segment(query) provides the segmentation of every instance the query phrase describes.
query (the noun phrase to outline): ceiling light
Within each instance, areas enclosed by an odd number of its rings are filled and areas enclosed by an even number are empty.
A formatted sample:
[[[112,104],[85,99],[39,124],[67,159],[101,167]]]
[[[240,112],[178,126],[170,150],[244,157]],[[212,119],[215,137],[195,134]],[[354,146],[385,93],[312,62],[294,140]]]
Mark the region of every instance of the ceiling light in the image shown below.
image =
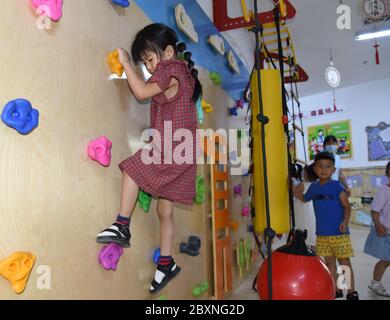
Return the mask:
[[[388,30],[371,31],[358,34],[355,36],[355,40],[359,41],[361,40],[365,40],[390,36],[390,29],[386,29]]]

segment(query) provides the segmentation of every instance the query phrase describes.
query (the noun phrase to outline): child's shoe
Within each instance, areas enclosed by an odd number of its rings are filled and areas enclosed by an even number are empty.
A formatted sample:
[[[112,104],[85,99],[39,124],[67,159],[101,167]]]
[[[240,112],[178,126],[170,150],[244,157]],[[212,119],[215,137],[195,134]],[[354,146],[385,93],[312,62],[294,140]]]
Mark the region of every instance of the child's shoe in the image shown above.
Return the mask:
[[[346,300],[359,300],[359,296],[357,291],[355,291],[347,293],[346,298]]]
[[[344,297],[343,296],[343,291],[341,290],[336,290],[335,295],[335,297],[336,299]]]
[[[384,287],[382,284],[383,283],[378,282],[374,283],[375,282],[371,282],[371,284],[367,286],[369,287],[372,291],[381,296],[388,297],[390,297],[390,292],[386,289]]]
[[[166,286],[168,282],[172,279],[180,272],[181,268],[174,263],[176,262],[172,262],[171,264],[166,266],[160,265],[157,266],[157,270],[156,271],[155,276],[151,284],[151,286],[149,290],[151,294],[154,294],[158,292]]]
[[[118,223],[114,223],[113,225],[106,229],[105,229],[97,235],[97,242],[105,244],[114,242],[115,243],[122,247],[130,247],[130,240],[131,236],[129,228],[129,226]]]

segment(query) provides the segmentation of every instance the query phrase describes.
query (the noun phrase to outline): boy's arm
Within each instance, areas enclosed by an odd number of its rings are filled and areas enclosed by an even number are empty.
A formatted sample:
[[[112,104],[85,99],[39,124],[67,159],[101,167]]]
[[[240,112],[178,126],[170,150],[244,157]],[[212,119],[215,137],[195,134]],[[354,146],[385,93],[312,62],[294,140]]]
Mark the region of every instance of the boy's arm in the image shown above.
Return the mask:
[[[343,190],[340,194],[339,198],[342,206],[344,210],[344,218],[339,228],[342,233],[346,233],[347,232],[347,228],[349,221],[351,213],[351,208],[348,200],[348,196],[346,192],[344,191]]]

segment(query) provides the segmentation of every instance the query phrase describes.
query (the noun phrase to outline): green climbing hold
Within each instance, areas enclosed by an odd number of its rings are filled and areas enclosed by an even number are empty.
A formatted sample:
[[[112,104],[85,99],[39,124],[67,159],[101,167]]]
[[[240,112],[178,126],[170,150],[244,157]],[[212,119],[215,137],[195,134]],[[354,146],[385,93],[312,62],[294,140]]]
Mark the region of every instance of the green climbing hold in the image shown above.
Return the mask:
[[[205,199],[205,182],[203,177],[201,176],[196,176],[196,195],[194,199],[194,201],[196,204],[200,204],[204,203]]]
[[[222,79],[221,75],[217,72],[210,72],[209,75],[210,79],[212,80],[214,84],[219,85],[222,83]]]
[[[205,281],[193,287],[193,288],[192,292],[193,296],[198,297],[204,293],[209,289],[209,286],[207,281]]]
[[[152,198],[151,195],[141,190],[140,191],[138,195],[138,202],[139,206],[143,209],[145,213],[148,213],[150,209],[150,206]]]

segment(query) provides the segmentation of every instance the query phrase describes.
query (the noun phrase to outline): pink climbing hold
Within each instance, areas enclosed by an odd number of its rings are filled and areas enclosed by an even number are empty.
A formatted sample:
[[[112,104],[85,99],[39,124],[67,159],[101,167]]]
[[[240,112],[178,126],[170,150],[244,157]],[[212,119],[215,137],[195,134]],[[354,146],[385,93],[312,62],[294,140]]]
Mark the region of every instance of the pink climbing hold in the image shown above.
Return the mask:
[[[90,159],[99,162],[101,165],[106,167],[110,165],[111,159],[111,153],[112,143],[107,137],[103,136],[89,142],[87,152]]]
[[[114,243],[110,243],[102,248],[99,254],[98,260],[105,270],[111,270],[115,271],[117,267],[119,260],[123,253],[123,248],[118,245],[118,244]]]
[[[250,211],[249,207],[248,206],[244,206],[242,210],[242,216],[249,217]]]
[[[54,21],[56,21],[60,20],[62,16],[62,12],[63,0],[30,0],[31,3],[33,7],[37,9],[41,9],[43,13],[45,13],[48,17]]]
[[[242,185],[240,184],[238,184],[234,186],[234,195],[237,196],[241,196],[242,194]]]

